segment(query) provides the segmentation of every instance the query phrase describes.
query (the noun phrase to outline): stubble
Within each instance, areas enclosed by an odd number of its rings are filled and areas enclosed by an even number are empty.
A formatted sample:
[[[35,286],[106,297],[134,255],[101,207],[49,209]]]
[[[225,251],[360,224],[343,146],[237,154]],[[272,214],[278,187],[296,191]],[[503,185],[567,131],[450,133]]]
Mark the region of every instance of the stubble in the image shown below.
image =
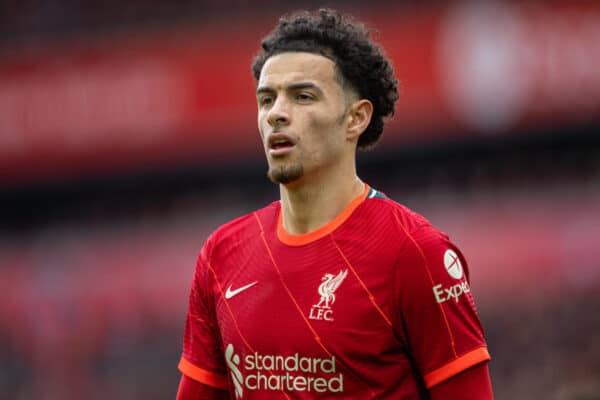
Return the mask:
[[[301,178],[304,174],[304,168],[301,162],[297,162],[290,165],[285,165],[273,167],[270,167],[267,173],[268,178],[275,184],[287,184],[295,181]]]

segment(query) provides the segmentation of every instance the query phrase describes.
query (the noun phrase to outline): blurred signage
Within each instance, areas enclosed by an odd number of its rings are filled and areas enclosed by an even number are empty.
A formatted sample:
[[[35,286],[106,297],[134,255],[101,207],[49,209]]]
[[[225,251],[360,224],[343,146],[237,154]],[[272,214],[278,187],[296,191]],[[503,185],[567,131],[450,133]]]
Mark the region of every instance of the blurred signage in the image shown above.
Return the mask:
[[[441,80],[448,103],[459,118],[476,130],[489,133],[500,132],[513,128],[524,121],[536,121],[550,125],[599,115],[600,105],[600,2],[588,2],[586,6],[575,2],[542,4],[481,2],[464,2],[447,11],[441,22],[438,49]]]
[[[224,31],[220,25],[163,37],[155,35],[113,43],[85,43],[58,44],[48,50],[6,57],[0,63],[0,182],[33,180],[58,176],[71,176],[182,164],[200,160],[223,162],[228,159],[261,157],[255,117],[254,83],[249,66],[263,32],[262,21]],[[408,12],[403,8],[367,15],[366,20],[381,32],[381,41],[393,62],[403,86],[397,112],[384,138],[388,144],[430,140],[451,135],[502,134],[526,125],[550,126],[594,119],[600,114],[600,2],[535,3],[499,2],[457,2],[448,7]],[[202,40],[219,36],[219,43]]]
[[[179,112],[184,94],[181,81],[168,64],[158,60],[154,63],[142,62],[120,63],[112,61],[90,66],[83,65],[65,67],[55,70],[48,68],[23,77],[15,77],[2,83],[0,95],[0,129],[1,135],[0,157],[9,157],[13,154],[27,153],[38,148],[59,148],[66,152],[81,152],[104,148],[125,148],[151,145],[164,136],[169,134],[168,130],[183,117]]]

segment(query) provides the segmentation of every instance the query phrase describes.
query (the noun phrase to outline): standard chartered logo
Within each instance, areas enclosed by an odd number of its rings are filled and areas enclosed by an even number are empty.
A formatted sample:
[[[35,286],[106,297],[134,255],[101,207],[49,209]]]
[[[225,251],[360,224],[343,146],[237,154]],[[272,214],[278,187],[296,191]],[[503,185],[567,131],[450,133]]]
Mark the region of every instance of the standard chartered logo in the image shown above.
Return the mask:
[[[245,390],[299,391],[303,392],[332,393],[343,393],[343,374],[337,373],[335,356],[328,358],[303,357],[296,353],[290,356],[261,354],[257,352],[247,355],[241,360],[239,355],[235,354],[233,344],[228,344],[225,351],[226,362],[231,372],[236,398],[241,399]]]
[[[239,368],[240,359],[238,355],[234,353],[233,345],[229,344],[226,349],[225,356],[227,364],[231,372],[232,379],[234,384],[236,398],[242,398],[243,394],[243,376]]]

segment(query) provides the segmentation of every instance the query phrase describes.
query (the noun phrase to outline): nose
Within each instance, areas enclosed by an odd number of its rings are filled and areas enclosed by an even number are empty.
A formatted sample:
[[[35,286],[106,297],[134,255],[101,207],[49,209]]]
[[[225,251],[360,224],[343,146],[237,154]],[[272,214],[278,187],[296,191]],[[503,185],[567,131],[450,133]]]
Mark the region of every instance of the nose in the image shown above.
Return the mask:
[[[284,96],[278,96],[271,108],[269,110],[267,118],[268,122],[271,127],[276,128],[280,126],[284,126],[289,124],[290,120],[290,116],[287,103]]]

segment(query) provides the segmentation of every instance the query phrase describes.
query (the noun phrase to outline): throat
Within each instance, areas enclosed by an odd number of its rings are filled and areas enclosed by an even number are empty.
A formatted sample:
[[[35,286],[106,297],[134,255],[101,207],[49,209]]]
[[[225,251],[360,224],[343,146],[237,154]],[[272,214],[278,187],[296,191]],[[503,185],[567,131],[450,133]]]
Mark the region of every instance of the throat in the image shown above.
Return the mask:
[[[281,193],[282,221],[282,225],[286,232],[292,235],[300,235],[310,233],[320,229],[326,226],[342,216],[351,204],[359,200],[363,195],[367,186],[358,180],[357,185],[350,185],[350,189],[344,193],[324,190],[323,188],[316,188],[308,192],[305,187],[298,191],[289,191],[282,188]]]

